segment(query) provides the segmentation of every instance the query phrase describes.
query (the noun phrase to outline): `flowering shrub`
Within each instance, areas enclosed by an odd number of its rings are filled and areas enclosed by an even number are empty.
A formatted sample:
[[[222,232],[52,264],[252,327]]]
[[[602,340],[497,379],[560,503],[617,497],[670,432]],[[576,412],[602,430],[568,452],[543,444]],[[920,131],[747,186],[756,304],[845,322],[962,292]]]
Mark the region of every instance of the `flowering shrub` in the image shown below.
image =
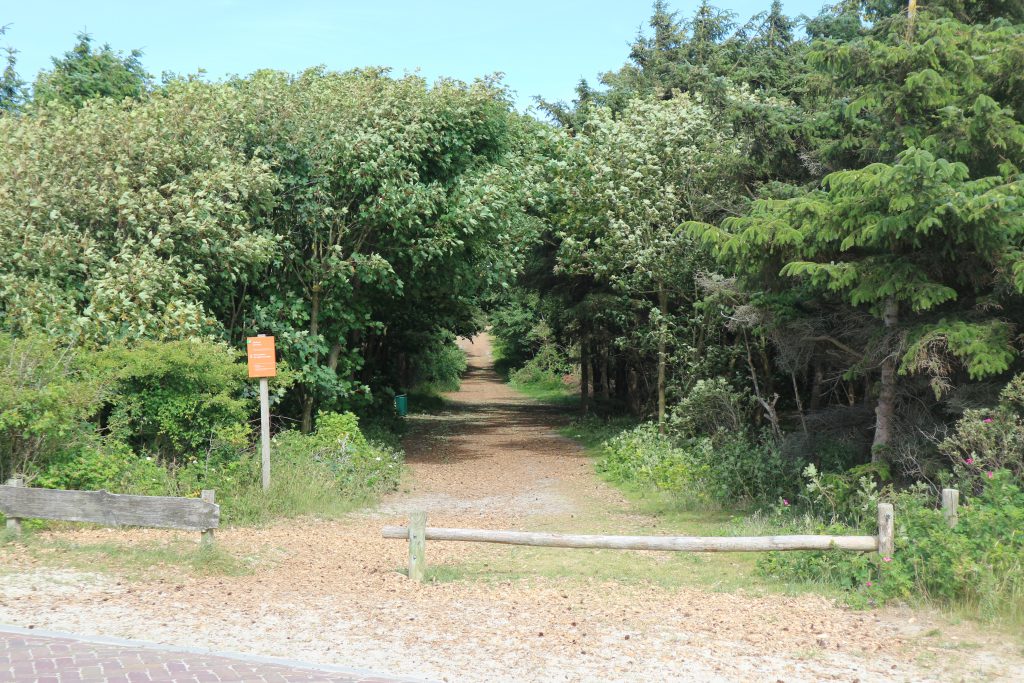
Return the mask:
[[[991,410],[968,410],[957,423],[955,431],[940,444],[940,451],[951,459],[954,483],[967,495],[979,493],[985,488],[997,470],[1007,470],[1019,486],[1024,486],[1024,373],[1014,378],[1002,391],[998,406]]]

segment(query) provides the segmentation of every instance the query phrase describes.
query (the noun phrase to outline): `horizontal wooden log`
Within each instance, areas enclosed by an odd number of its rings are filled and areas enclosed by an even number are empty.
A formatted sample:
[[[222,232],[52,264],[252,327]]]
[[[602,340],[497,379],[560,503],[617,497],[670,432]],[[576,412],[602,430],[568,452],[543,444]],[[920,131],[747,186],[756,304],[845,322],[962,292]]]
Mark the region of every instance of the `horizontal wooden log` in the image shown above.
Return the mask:
[[[749,537],[621,536],[585,535],[426,527],[425,540],[482,542],[547,547],[706,552],[742,552],[840,549],[854,551],[875,551],[878,547],[878,538],[873,536],[790,535]],[[407,527],[383,527],[383,537],[391,539],[409,539]]]
[[[96,523],[109,526],[137,526],[202,531],[219,527],[220,506],[199,499],[185,498],[112,494],[105,491],[79,491],[0,486],[0,511],[9,517],[30,518]]]

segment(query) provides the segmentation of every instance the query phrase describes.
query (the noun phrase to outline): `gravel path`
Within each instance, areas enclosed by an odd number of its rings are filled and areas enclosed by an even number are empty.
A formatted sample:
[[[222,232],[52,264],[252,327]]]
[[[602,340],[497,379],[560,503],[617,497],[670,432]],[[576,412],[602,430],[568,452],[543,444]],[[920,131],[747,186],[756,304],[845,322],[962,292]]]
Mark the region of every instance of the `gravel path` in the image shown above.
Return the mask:
[[[411,418],[416,424],[407,446],[411,474],[402,491],[386,498],[378,508],[333,521],[306,519],[262,529],[219,530],[217,543],[234,554],[264,558],[254,574],[240,577],[155,574],[145,579],[53,568],[52,560],[42,564],[10,545],[0,549],[0,623],[244,652],[452,681],[701,681],[716,680],[849,681],[1018,679],[1023,667],[1018,644],[976,640],[976,633],[909,611],[853,612],[820,597],[711,592],[697,588],[668,588],[644,581],[553,577],[524,560],[517,575],[486,574],[488,565],[520,562],[509,548],[484,544],[428,543],[427,562],[451,574],[446,581],[415,586],[399,573],[405,562],[406,544],[380,539],[381,525],[403,523],[410,510],[427,510],[431,526],[616,531],[656,522],[639,519],[615,490],[599,481],[581,449],[552,430],[566,417],[512,393],[493,372],[486,338],[469,345],[470,371],[445,413]],[[59,533],[62,539],[75,542],[153,543],[177,537],[173,531],[93,529]],[[590,551],[552,550],[535,558],[585,572]],[[627,568],[659,561],[656,555],[633,553],[613,556]],[[941,625],[943,641],[927,637]],[[481,568],[479,580],[461,580]]]

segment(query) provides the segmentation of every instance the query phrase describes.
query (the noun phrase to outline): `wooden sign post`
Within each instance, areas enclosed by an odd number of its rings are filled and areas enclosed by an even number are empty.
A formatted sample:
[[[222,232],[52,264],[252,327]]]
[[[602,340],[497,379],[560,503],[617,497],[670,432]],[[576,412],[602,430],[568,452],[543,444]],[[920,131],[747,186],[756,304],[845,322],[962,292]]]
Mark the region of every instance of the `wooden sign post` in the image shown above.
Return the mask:
[[[262,486],[264,491],[268,490],[270,485],[270,426],[269,403],[269,383],[268,378],[276,376],[276,358],[274,337],[262,335],[247,338],[247,349],[248,373],[250,378],[260,378],[260,388],[262,475]]]

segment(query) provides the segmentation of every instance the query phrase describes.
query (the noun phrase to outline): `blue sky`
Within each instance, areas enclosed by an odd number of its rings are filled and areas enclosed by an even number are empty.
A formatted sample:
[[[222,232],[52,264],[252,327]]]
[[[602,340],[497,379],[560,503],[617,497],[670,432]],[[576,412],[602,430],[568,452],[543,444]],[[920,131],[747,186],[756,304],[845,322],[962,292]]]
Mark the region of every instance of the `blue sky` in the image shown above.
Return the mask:
[[[537,94],[551,100],[572,99],[574,86],[582,76],[594,81],[597,74],[623,64],[633,36],[650,15],[652,0],[520,0],[516,2],[490,2],[483,0],[165,0],[161,2],[97,0],[0,0],[0,25],[11,25],[1,41],[19,50],[19,71],[23,79],[31,81],[39,70],[50,66],[50,58],[71,48],[76,33],[86,29],[99,43],[108,42],[117,50],[143,49],[146,70],[158,76],[163,70],[190,74],[203,67],[211,78],[250,73],[257,68],[274,68],[293,72],[320,64],[339,70],[368,65],[390,66],[399,74],[417,69],[428,79],[445,76],[466,79],[501,71],[523,107]],[[771,1],[720,0],[716,5],[734,11],[743,20],[769,6]],[[816,14],[826,0],[783,0],[787,14]],[[671,7],[689,16],[700,0],[676,0]]]

